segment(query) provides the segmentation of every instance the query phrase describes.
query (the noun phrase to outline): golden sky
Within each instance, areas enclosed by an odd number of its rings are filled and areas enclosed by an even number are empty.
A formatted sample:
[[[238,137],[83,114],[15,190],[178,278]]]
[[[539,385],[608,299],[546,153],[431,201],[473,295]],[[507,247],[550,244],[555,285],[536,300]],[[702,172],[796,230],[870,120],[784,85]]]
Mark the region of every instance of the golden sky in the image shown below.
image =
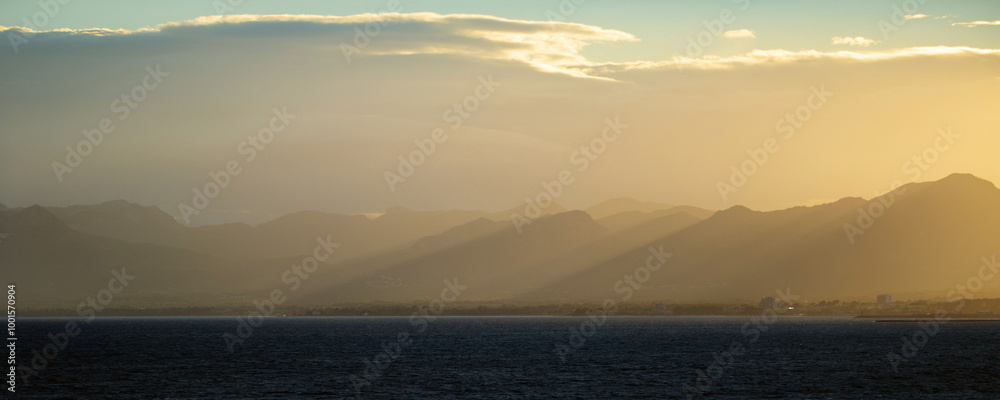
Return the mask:
[[[177,217],[210,182],[227,183],[191,223],[195,225],[237,220],[258,222],[272,215],[310,209],[343,213],[380,212],[386,208],[499,210],[517,206],[569,172],[572,181],[555,200],[572,209],[619,197],[723,209],[739,204],[760,210],[830,201],[847,196],[869,197],[890,189],[893,182],[929,181],[962,171],[1000,183],[1000,112],[999,9],[931,6],[894,17],[893,2],[863,6],[865,13],[828,15],[788,9],[779,30],[765,23],[779,16],[760,14],[774,6],[722,1],[678,14],[659,9],[676,24],[664,29],[644,10],[630,27],[617,12],[598,19],[583,4],[574,13],[561,13],[558,3],[525,16],[499,6],[493,16],[486,10],[415,10],[403,3],[393,11],[390,2],[341,17],[324,11],[236,9],[224,16],[193,9],[176,20],[115,24],[66,7],[41,26],[31,27],[32,7],[7,10],[0,31],[11,44],[0,46],[0,202],[9,206],[79,204],[121,199],[158,206]]]

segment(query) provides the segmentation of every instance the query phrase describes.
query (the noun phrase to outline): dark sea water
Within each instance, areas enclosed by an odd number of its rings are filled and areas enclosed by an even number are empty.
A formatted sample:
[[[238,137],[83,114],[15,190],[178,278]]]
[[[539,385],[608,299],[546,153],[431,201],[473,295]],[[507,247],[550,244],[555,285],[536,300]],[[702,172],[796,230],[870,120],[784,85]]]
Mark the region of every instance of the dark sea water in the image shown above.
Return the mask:
[[[80,322],[80,333],[26,385],[18,384],[18,398],[227,399],[249,398],[498,399],[558,398],[563,399],[686,399],[685,386],[702,388],[692,398],[729,399],[1000,399],[1000,322],[944,322],[933,335],[922,334],[918,323],[884,323],[846,318],[780,318],[769,324],[740,317],[612,317],[603,326],[583,325],[587,317],[444,317],[425,323],[404,317],[344,318],[266,318],[251,332],[243,328],[244,342],[229,351],[223,334],[237,335],[237,318],[150,319],[138,318],[100,319],[85,324],[78,319],[20,319],[18,363],[29,364],[33,349],[41,352],[49,333],[62,332],[68,321]],[[922,346],[894,371],[887,354],[901,352],[905,338],[921,340]],[[571,328],[586,332],[571,340]],[[738,355],[724,353],[732,348],[742,348]]]

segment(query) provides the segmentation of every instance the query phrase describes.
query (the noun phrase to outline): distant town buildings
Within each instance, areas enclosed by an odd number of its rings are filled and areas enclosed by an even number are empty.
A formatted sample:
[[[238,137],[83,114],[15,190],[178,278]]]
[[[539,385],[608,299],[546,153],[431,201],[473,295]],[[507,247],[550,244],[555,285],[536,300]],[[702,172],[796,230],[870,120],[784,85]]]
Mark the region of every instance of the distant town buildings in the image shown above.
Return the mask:
[[[892,300],[891,295],[887,294],[881,294],[877,296],[876,303],[879,308],[882,308],[891,306],[892,302]]]
[[[773,309],[777,306],[776,301],[773,297],[765,297],[760,300],[759,305],[760,309]]]

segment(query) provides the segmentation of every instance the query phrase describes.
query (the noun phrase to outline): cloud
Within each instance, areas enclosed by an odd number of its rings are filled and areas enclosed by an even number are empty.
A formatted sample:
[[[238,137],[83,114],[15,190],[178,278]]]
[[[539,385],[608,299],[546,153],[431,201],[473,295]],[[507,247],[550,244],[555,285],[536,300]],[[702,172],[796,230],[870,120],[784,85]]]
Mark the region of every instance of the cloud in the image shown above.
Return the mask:
[[[633,35],[621,31],[574,23],[512,20],[493,16],[460,14],[443,15],[425,12],[407,14],[395,13],[365,14],[349,16],[297,15],[242,15],[208,16],[185,21],[172,22],[141,30],[79,29],[62,29],[38,32],[22,27],[0,27],[0,35],[21,35],[28,40],[21,46],[26,52],[49,43],[64,43],[73,39],[83,44],[100,45],[93,38],[110,36],[120,40],[156,36],[162,41],[202,35],[257,36],[271,39],[301,37],[311,40],[335,37],[340,39],[340,50],[352,45],[361,56],[400,54],[446,54],[485,57],[502,60],[521,60],[543,70],[566,73],[576,73],[562,66],[583,64],[588,61],[579,53],[588,44],[599,42],[638,41]],[[377,36],[378,46],[359,51],[366,41]],[[358,34],[362,27],[370,34]]]
[[[756,38],[756,32],[751,30],[745,29],[741,29],[739,30],[732,30],[724,32],[722,36],[726,38]]]
[[[995,26],[1000,25],[1000,19],[995,21],[982,21],[964,22],[960,22],[952,23],[952,26],[959,26],[971,28],[971,27],[986,26]]]
[[[878,43],[878,41],[858,36],[859,37],[841,37],[837,36],[832,38],[831,43],[837,45],[846,45],[858,47],[867,47]]]
[[[745,70],[755,66],[765,66],[769,68],[784,66],[789,69],[797,69],[799,65],[818,63],[834,65],[843,63],[888,61],[902,62],[919,58],[926,59],[941,59],[976,56],[1000,57],[1000,49],[981,49],[966,47],[937,46],[933,47],[918,47],[875,52],[838,51],[828,52],[813,50],[792,51],[786,50],[755,50],[745,54],[725,57],[707,56],[699,58],[677,57],[671,60],[656,62],[644,61],[617,63],[606,63],[578,67],[589,75],[604,76],[615,79],[625,79],[622,74],[638,71],[664,71],[669,70],[682,71],[690,69],[699,70]]]
[[[913,14],[909,15],[905,15],[905,20],[922,19],[928,18],[935,19],[945,19],[954,17],[954,15],[934,16],[932,16],[924,14]]]
[[[796,111],[820,85],[836,94],[796,135],[795,150],[781,155],[798,168],[776,168],[740,191],[741,203],[763,209],[778,201],[843,196],[861,185],[880,186],[899,175],[899,162],[923,147],[940,123],[956,123],[965,144],[948,157],[977,159],[976,150],[1000,146],[993,119],[1000,50],[940,46],[878,51],[849,47],[838,51],[768,49],[724,57],[640,59],[621,63],[596,63],[579,50],[590,43],[636,41],[629,33],[586,25],[429,14],[366,16],[228,16],[177,22],[141,31],[89,30],[34,32],[16,55],[8,44],[0,47],[0,203],[10,205],[95,203],[118,198],[152,204],[178,216],[177,203],[191,203],[192,188],[202,187],[233,158],[244,168],[194,224],[246,217],[225,210],[255,210],[262,217],[306,209],[336,212],[377,212],[398,204],[413,209],[508,209],[539,192],[538,182],[549,182],[562,170],[571,169],[579,180],[558,200],[568,206],[603,201],[609,194],[723,208],[715,184],[766,137],[775,136],[775,119]],[[107,116],[116,128],[61,184],[54,178],[52,161],[66,162],[67,146],[76,145]],[[387,188],[384,174],[426,141],[437,127],[448,137],[394,193]],[[584,172],[570,158],[600,135],[606,119],[619,117],[629,128]],[[273,107],[285,108],[297,117],[248,163],[238,145],[268,125]],[[110,104],[142,83],[149,64],[171,74],[122,121]],[[477,100],[476,89],[485,75],[502,84],[487,100]],[[478,105],[456,128],[452,116],[468,104]],[[366,29],[378,33],[364,47],[354,41]],[[360,47],[349,64],[343,55],[342,44]],[[965,171],[987,176],[997,170],[971,165]],[[6,28],[1,35],[29,33],[21,28]],[[835,150],[851,147],[851,158]]]

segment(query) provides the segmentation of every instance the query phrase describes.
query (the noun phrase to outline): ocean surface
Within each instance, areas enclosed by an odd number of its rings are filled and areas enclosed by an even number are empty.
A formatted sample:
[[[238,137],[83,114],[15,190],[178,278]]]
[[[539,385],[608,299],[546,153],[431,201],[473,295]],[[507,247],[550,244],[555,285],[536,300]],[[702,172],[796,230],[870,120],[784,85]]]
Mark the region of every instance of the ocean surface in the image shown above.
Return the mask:
[[[19,319],[18,364],[30,367],[34,350],[40,354],[53,339],[64,347],[25,383],[18,379],[18,398],[71,399],[107,398],[130,399],[287,399],[312,398],[431,399],[686,399],[1000,399],[1000,322],[954,322],[922,327],[917,323],[884,323],[848,318],[782,317],[770,320],[745,317],[611,317],[606,319],[582,317],[439,317],[435,319],[400,317],[314,317],[257,319],[215,318],[100,318],[88,323],[80,319]],[[64,341],[59,335],[70,321],[78,324],[79,334]],[[900,355],[895,362],[889,360],[892,352]]]

